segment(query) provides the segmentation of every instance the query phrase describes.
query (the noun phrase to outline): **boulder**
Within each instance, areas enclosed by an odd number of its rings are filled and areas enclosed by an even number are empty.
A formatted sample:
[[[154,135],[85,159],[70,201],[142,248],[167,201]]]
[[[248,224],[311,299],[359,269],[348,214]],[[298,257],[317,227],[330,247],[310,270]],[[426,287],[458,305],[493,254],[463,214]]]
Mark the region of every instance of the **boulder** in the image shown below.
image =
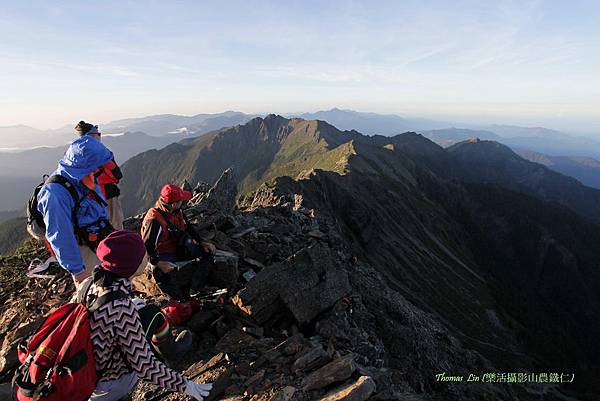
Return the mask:
[[[310,374],[303,380],[302,384],[304,391],[314,390],[323,388],[333,383],[343,381],[349,378],[356,369],[356,366],[354,362],[354,354],[350,354],[337,358],[328,364],[315,371]]]
[[[329,248],[324,245],[317,244],[304,249],[283,262],[274,264],[260,271],[233,299],[234,304],[242,311],[251,317],[260,324],[264,323],[277,313],[285,313],[289,311],[298,322],[302,324],[308,323],[321,313],[331,307],[339,300],[350,292],[350,286],[346,272],[338,265]]]
[[[262,369],[249,378],[244,382],[244,386],[252,386],[258,383],[264,379],[265,373],[265,369]]]
[[[230,367],[220,373],[218,377],[212,382],[213,386],[208,396],[204,398],[204,401],[212,401],[218,399],[225,391],[229,387],[233,384],[231,376],[234,371],[232,367]]]
[[[201,333],[208,329],[210,325],[219,315],[217,311],[213,310],[201,310],[192,316],[191,320],[186,324],[191,330],[197,333]]]
[[[376,389],[375,381],[370,376],[361,376],[357,381],[340,387],[333,390],[320,399],[320,401],[366,401]]]
[[[271,401],[290,401],[294,395],[296,391],[296,388],[292,386],[287,386],[277,391],[270,400]]]
[[[318,345],[307,352],[296,360],[293,364],[291,369],[295,372],[298,371],[307,371],[318,368],[329,362],[331,360],[331,356],[325,351],[321,345]]]
[[[217,251],[214,257],[214,263],[209,272],[208,281],[213,285],[222,288],[230,288],[236,285],[239,277],[238,262],[238,256],[231,252],[217,250]]]
[[[221,338],[215,346],[216,350],[223,352],[237,353],[246,348],[250,347],[255,340],[252,336],[248,335],[237,329],[231,329]]]
[[[19,338],[11,342],[4,344],[0,353],[0,375],[18,366],[19,362],[17,354],[17,349],[20,342],[22,338]]]
[[[265,265],[258,261],[248,257],[246,257],[245,259],[244,257],[244,262],[248,264],[257,270],[261,270],[265,268]]]

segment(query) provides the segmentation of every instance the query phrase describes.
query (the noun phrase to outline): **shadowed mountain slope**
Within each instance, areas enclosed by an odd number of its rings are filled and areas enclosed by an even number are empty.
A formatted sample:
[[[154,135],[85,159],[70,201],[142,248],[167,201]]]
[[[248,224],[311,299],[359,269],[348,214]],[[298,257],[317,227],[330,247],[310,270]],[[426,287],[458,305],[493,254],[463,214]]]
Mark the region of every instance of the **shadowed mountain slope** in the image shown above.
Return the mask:
[[[545,200],[557,202],[570,208],[584,216],[600,223],[600,189],[587,187],[575,179],[555,172],[544,166],[523,159],[509,148],[497,142],[475,139],[461,142],[446,149],[456,166],[456,175],[462,180],[469,182],[475,182],[494,183],[509,189],[534,195]]]
[[[565,156],[551,156],[523,149],[516,149],[515,152],[520,156],[530,161],[541,164],[559,173],[575,178],[584,184],[584,185],[600,189],[600,161],[589,157]]]

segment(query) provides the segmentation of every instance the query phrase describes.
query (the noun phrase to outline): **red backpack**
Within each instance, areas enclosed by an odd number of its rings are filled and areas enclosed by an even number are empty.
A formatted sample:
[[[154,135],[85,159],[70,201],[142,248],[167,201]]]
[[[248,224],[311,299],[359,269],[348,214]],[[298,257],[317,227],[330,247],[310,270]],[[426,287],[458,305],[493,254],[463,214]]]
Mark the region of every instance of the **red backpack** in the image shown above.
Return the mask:
[[[97,374],[92,345],[89,322],[91,313],[103,305],[111,301],[129,297],[129,295],[121,291],[110,292],[100,297],[88,308],[84,301],[92,281],[91,279],[81,291],[82,297],[78,298],[76,303],[68,303],[51,312],[39,328],[29,339],[22,342],[18,348],[18,357],[21,364],[15,373],[13,385],[16,390],[16,398],[20,401],[42,400],[47,401],[83,401],[88,399],[95,389],[99,378]]]

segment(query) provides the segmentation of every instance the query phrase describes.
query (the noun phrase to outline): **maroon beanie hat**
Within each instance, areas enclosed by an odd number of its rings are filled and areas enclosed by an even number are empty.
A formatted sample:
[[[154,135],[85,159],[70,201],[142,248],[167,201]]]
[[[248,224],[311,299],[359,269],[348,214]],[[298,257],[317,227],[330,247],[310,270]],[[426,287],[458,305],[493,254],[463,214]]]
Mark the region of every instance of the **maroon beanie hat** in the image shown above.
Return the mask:
[[[146,252],[144,243],[139,233],[127,230],[117,230],[108,235],[98,246],[96,253],[101,262],[101,267],[120,277],[129,278],[136,272],[142,261]]]

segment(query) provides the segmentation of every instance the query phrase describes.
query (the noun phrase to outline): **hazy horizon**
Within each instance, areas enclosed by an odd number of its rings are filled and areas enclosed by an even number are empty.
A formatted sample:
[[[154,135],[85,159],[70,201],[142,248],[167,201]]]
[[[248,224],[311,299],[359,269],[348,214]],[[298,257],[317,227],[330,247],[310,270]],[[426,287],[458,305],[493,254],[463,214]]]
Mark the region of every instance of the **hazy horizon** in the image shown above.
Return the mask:
[[[502,120],[499,118],[495,119],[482,116],[465,116],[413,114],[404,114],[392,112],[379,112],[371,110],[364,110],[344,109],[334,106],[322,109],[318,109],[295,111],[262,111],[252,112],[230,108],[222,110],[210,111],[201,110],[193,113],[162,112],[156,113],[148,113],[137,115],[130,115],[126,114],[118,118],[110,118],[104,121],[91,120],[84,115],[80,118],[92,122],[99,125],[107,124],[116,121],[126,119],[132,119],[148,117],[155,115],[170,115],[191,116],[199,114],[217,114],[231,111],[254,115],[263,116],[272,113],[288,116],[293,115],[298,115],[306,113],[313,113],[335,109],[354,112],[365,113],[374,113],[384,115],[395,115],[403,118],[412,119],[429,119],[448,123],[448,128],[472,128],[479,125],[485,129],[485,126],[500,125],[514,126],[535,128],[540,127],[554,130],[576,136],[586,136],[600,138],[600,129],[596,130],[580,130],[574,129],[572,125],[553,124],[552,122],[544,123],[536,123],[536,119],[519,119],[509,118]],[[35,126],[28,124],[20,124],[2,125],[0,128],[4,128],[22,125],[43,131],[50,130],[57,130],[66,127],[75,126],[78,120],[63,123],[56,126]]]
[[[0,31],[2,35],[0,77],[3,93],[0,97],[0,127],[21,124],[43,129],[59,127],[83,119],[103,123],[119,119],[156,114],[192,114],[239,110],[249,113],[304,111],[313,112],[331,107],[473,124],[503,124],[545,127],[575,134],[600,134],[600,48],[597,41],[600,31],[595,20],[600,4],[589,0],[566,4],[563,1],[516,1],[402,2],[363,3],[347,1],[322,2],[232,2],[213,4],[148,2],[141,8],[137,2],[40,2],[33,6],[18,1],[5,2],[0,13]]]

